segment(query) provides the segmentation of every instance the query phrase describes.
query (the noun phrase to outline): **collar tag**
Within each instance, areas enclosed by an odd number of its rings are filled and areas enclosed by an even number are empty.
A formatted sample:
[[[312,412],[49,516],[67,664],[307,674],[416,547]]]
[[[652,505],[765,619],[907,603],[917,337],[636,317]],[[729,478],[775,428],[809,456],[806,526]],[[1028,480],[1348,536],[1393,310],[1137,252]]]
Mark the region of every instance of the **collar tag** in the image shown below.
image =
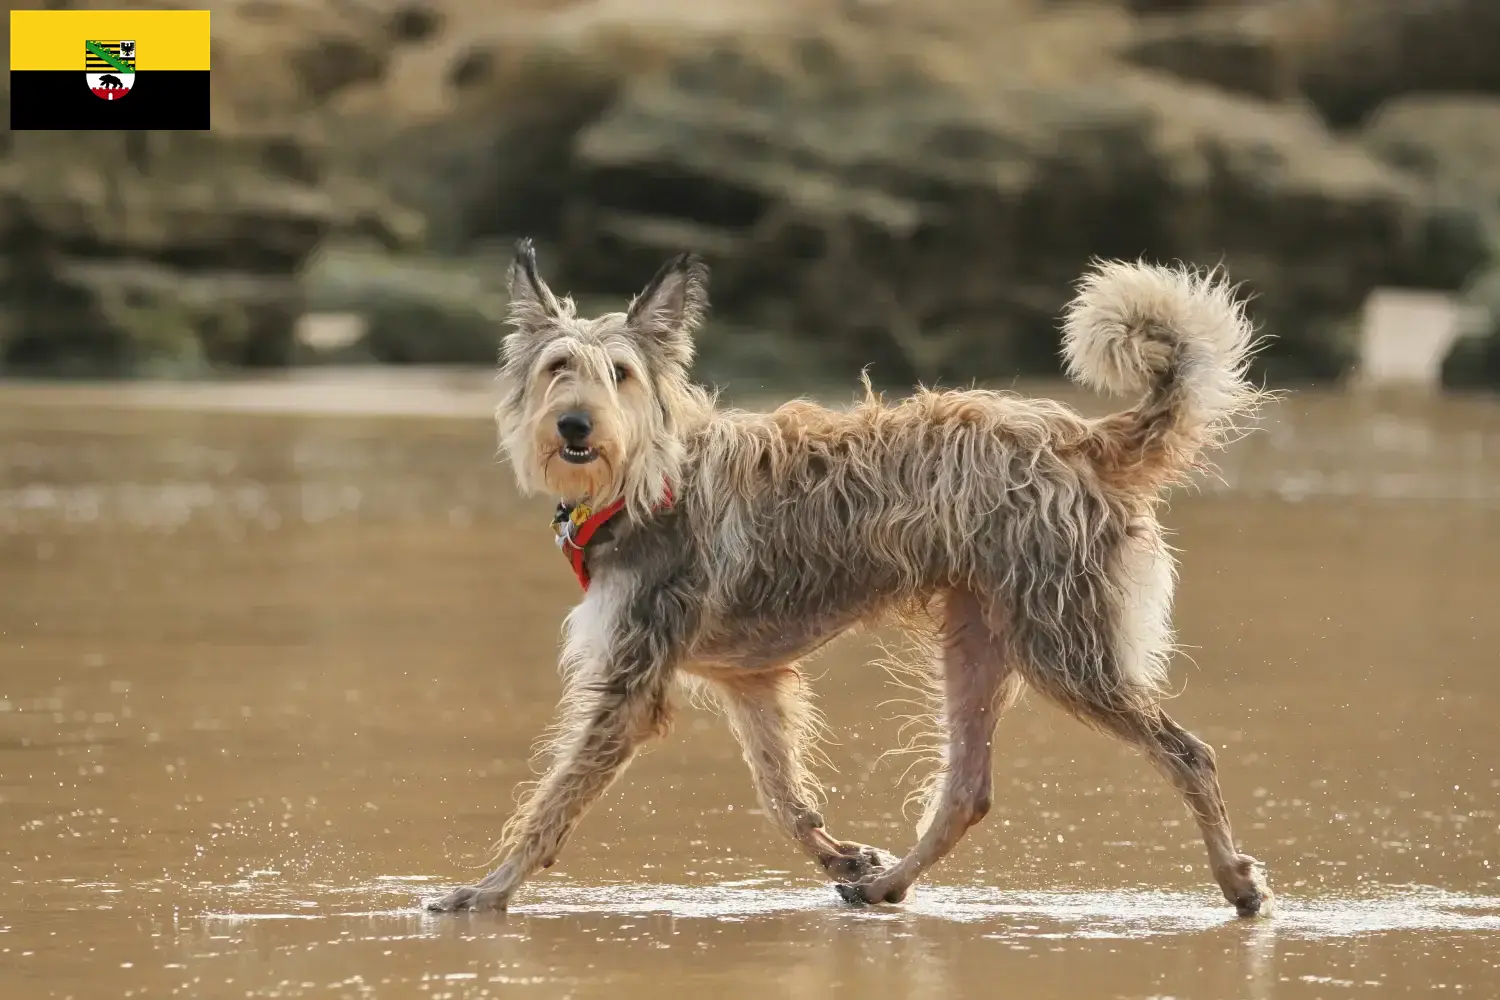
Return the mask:
[[[551,524],[560,550],[569,547],[579,547],[576,541],[580,532],[594,514],[589,504],[581,502],[572,506],[560,501]]]
[[[586,501],[571,505],[563,501],[559,502],[551,522],[557,547],[568,559],[583,589],[587,591],[589,584],[589,575],[584,559],[585,550],[594,534],[625,507],[623,498],[596,512]],[[671,507],[674,501],[672,490],[667,485],[662,499],[655,508],[661,510]]]

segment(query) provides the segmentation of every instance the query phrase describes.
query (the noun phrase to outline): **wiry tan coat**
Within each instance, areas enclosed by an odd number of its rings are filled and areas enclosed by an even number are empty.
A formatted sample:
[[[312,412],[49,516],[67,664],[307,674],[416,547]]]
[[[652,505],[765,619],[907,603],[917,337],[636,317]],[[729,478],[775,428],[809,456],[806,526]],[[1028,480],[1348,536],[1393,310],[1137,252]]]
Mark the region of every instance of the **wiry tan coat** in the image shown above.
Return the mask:
[[[1230,288],[1216,275],[1130,263],[1103,263],[1083,278],[1066,316],[1064,350],[1070,373],[1089,386],[1142,397],[1126,411],[1093,421],[1056,402],[983,391],[921,392],[891,405],[871,394],[847,412],[794,401],[769,414],[724,410],[688,377],[694,331],[707,307],[707,268],[688,254],[669,262],[625,313],[582,319],[540,279],[529,244],[521,244],[511,274],[511,335],[504,341],[500,437],[522,487],[600,506],[622,498],[626,508],[586,551],[592,586],[567,619],[563,708],[549,745],[552,763],[503,832],[501,865],[485,879],[430,904],[440,910],[504,907],[523,878],[553,862],[577,822],[648,738],[666,731],[673,685],[687,676],[710,688],[727,711],[767,814],[857,902],[895,902],[984,815],[990,804],[991,742],[996,719],[1027,684],[1084,721],[1140,747],[1182,793],[1200,824],[1215,879],[1241,915],[1264,912],[1271,896],[1254,860],[1236,851],[1218,785],[1213,752],[1159,708],[1172,641],[1170,614],[1175,568],[1154,516],[1160,494],[1255,408],[1261,395],[1244,379],[1254,335]],[[940,694],[945,746],[915,847],[903,858],[831,836],[819,811],[819,789],[806,764],[817,728],[798,661],[854,625],[892,620],[935,623],[933,683]]]

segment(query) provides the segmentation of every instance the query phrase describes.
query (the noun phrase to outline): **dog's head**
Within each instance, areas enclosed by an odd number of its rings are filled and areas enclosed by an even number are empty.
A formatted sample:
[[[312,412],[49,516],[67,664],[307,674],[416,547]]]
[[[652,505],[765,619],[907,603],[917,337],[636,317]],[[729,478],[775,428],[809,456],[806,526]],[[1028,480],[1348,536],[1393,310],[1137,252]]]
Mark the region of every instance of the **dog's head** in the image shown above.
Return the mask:
[[[501,355],[501,401],[496,411],[500,440],[523,492],[549,492],[571,502],[587,499],[597,506],[624,498],[629,512],[642,516],[661,497],[663,486],[676,479],[683,448],[678,435],[695,398],[689,380],[694,331],[707,311],[708,268],[697,256],[683,253],[666,263],[625,312],[580,318],[571,299],[556,297],[539,275],[531,241],[519,242],[509,274],[509,323],[515,330],[504,339]]]

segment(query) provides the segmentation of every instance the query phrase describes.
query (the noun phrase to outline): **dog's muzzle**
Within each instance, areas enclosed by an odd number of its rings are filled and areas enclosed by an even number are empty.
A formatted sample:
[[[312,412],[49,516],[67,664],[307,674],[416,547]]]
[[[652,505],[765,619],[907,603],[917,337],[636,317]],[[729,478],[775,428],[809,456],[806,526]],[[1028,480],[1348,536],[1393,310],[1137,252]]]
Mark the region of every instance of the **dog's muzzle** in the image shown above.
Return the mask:
[[[598,457],[598,449],[589,444],[589,438],[592,432],[592,420],[585,411],[570,411],[562,414],[557,420],[557,433],[564,443],[559,453],[565,462],[580,465],[590,463]]]

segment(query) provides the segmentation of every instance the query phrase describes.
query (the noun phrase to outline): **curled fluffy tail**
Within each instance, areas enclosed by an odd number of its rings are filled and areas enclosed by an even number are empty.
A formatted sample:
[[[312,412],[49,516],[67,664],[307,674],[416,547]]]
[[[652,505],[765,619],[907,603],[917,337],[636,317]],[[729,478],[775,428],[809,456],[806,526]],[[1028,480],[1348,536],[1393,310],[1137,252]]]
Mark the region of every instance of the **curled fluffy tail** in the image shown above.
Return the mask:
[[[1159,479],[1185,471],[1201,450],[1222,445],[1244,419],[1254,414],[1265,395],[1246,379],[1249,362],[1258,347],[1255,331],[1233,289],[1219,272],[1113,261],[1099,262],[1080,279],[1076,295],[1065,312],[1063,347],[1068,372],[1076,381],[1104,392],[1143,396],[1138,406],[1100,422],[1100,431],[1107,436],[1116,462]]]

